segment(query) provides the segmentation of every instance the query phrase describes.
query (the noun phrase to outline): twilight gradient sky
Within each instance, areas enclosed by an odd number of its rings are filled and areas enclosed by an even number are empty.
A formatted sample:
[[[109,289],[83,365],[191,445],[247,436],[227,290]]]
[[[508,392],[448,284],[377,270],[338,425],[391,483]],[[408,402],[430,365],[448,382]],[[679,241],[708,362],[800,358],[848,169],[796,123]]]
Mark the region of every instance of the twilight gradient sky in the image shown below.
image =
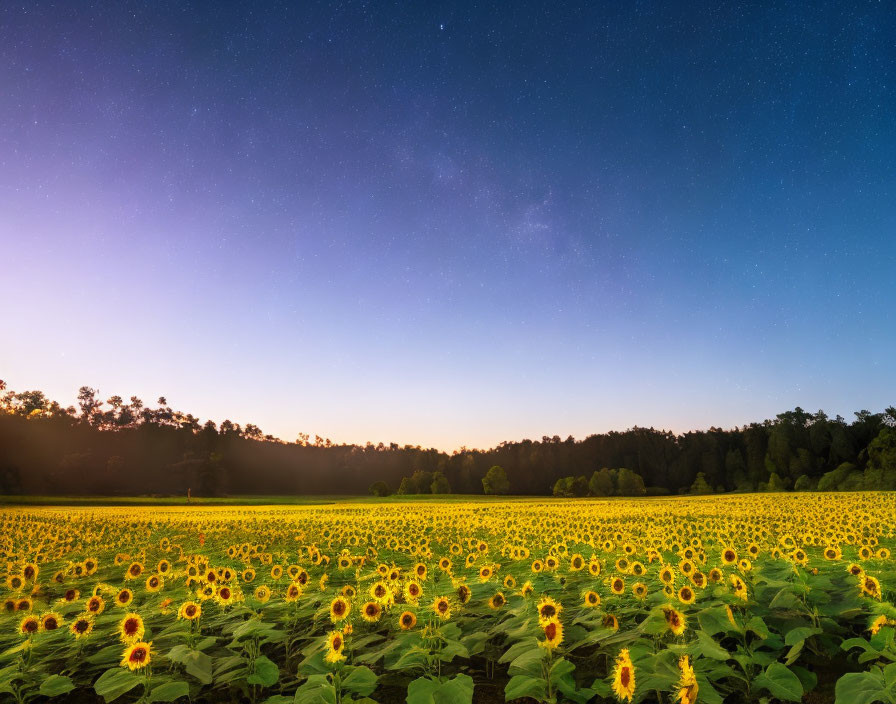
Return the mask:
[[[0,3],[0,241],[2,252],[0,375],[14,389],[38,388],[69,404],[82,384],[151,402],[164,393],[173,407],[219,421],[226,417],[291,440],[300,430],[345,442],[392,441],[444,448],[653,425],[678,431],[762,420],[797,405],[845,415],[896,403],[896,8],[890,2],[742,3],[593,2],[393,3],[378,2],[192,3],[150,2]]]

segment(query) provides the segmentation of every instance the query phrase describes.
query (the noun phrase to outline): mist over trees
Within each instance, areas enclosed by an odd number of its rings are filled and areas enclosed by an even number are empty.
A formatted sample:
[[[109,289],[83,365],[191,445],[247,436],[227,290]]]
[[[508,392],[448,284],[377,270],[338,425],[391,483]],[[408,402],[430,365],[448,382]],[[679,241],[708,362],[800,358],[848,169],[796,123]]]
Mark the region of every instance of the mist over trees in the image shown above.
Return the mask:
[[[164,396],[151,405],[136,397],[103,396],[87,385],[79,390],[77,406],[64,407],[37,391],[12,392],[0,381],[0,494],[175,494],[212,495],[235,494],[513,494],[575,496],[628,496],[739,491],[896,489],[896,407],[877,413],[858,411],[851,420],[796,408],[765,421],[733,429],[712,428],[678,435],[647,427],[562,440],[559,436],[503,442],[487,451],[463,448],[450,454],[427,447],[391,444],[346,445],[301,433],[293,443],[277,439],[252,424],[242,426],[229,420],[216,424],[173,409]]]

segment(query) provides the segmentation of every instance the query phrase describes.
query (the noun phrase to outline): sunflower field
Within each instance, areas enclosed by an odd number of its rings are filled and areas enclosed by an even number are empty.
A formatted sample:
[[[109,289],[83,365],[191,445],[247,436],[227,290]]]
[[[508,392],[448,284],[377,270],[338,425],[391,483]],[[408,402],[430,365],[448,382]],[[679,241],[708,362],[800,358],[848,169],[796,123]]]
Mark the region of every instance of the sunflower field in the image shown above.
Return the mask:
[[[451,704],[469,702],[704,702],[835,701],[844,704],[896,702],[896,610],[892,603],[896,571],[891,553],[896,528],[896,495],[883,493],[799,494],[624,500],[534,500],[381,503],[262,507],[0,508],[3,611],[0,617],[0,701],[210,702]]]

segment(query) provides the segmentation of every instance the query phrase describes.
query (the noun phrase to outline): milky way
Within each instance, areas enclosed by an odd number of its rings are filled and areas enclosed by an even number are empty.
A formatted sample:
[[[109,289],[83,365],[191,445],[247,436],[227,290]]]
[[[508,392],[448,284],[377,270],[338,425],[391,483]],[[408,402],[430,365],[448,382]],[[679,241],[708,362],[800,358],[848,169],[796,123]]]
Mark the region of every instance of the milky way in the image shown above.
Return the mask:
[[[83,383],[115,395],[167,396],[172,405],[206,418],[251,422],[288,440],[302,430],[344,441],[394,441],[450,448],[546,435],[577,436],[639,424],[680,430],[760,420],[797,405],[844,414],[893,404],[896,276],[896,13],[889,3],[751,3],[522,3],[4,3],[0,8],[0,226],[4,284],[0,373],[14,389],[39,388],[67,403]]]

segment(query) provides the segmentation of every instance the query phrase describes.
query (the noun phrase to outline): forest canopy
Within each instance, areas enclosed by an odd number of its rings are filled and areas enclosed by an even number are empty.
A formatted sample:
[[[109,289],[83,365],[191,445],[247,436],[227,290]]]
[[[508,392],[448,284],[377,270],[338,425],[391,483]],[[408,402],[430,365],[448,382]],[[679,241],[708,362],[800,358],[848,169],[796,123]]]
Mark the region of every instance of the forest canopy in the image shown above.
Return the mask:
[[[462,448],[450,454],[436,449],[394,444],[336,444],[327,439],[300,434],[290,442],[267,435],[254,424],[240,425],[229,420],[202,423],[189,413],[173,410],[164,396],[151,407],[135,396],[102,398],[97,390],[84,386],[78,392],[78,405],[65,407],[38,391],[13,392],[0,380],[0,494],[82,495],[187,494],[211,496],[230,494],[506,494],[574,496],[626,496],[745,491],[896,489],[896,407],[879,412],[857,411],[852,420],[797,408],[770,419],[731,429],[713,428],[681,434],[641,427],[590,435],[583,439],[552,437],[505,442],[486,450]]]

